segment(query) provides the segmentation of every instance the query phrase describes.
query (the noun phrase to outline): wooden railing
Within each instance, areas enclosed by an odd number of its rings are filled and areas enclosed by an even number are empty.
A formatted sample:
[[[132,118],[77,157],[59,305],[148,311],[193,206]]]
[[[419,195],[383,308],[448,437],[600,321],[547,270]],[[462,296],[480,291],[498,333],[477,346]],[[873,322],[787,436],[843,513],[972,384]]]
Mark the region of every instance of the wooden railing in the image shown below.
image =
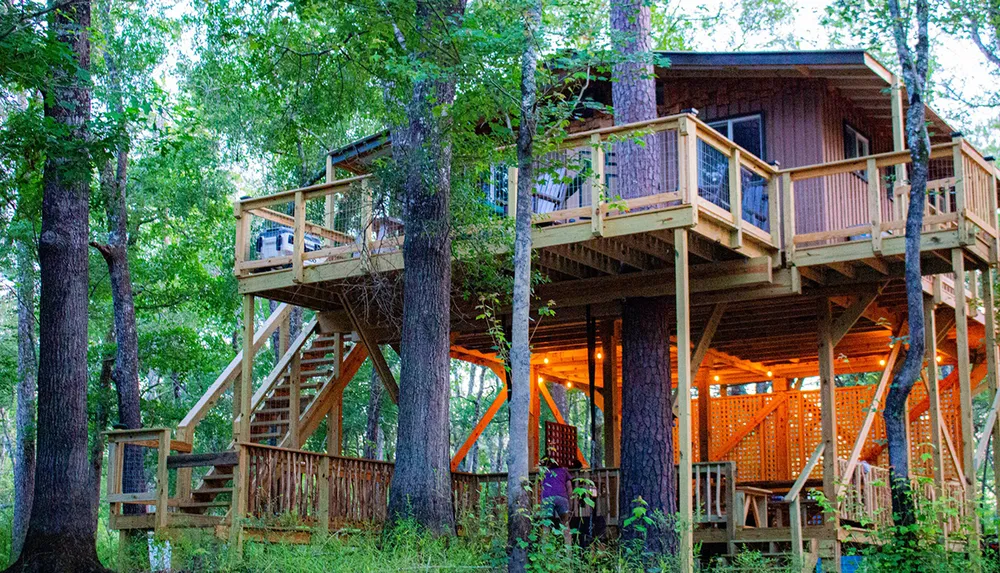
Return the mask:
[[[343,457],[242,442],[239,446],[241,499],[245,505],[236,512],[252,523],[263,525],[300,525],[322,528],[331,526],[377,524],[385,522],[388,503],[388,493],[394,467],[392,463]],[[736,527],[730,518],[735,489],[735,464],[731,462],[694,463],[692,477],[696,499],[696,525],[716,527],[723,524],[731,533]],[[452,491],[455,514],[459,521],[467,515],[499,517],[506,509],[507,475],[452,472]],[[575,488],[590,489],[594,505],[593,509],[576,495],[571,501],[571,512],[576,517],[602,516],[612,525],[619,525],[621,506],[618,498],[619,472],[617,468],[571,470]],[[540,487],[532,489],[536,504],[540,501]],[[539,477],[533,472],[531,479]]]
[[[803,540],[803,515],[801,509],[801,493],[810,474],[817,465],[824,453],[825,444],[821,442],[816,448],[806,463],[797,479],[784,497],[784,502],[790,503],[790,519],[791,541],[793,557],[800,563],[804,563],[805,555]]]
[[[787,253],[794,254],[796,248],[850,241],[871,241],[876,251],[880,251],[883,238],[904,235],[909,189],[905,184],[906,172],[911,162],[909,151],[898,151],[816,165],[782,170],[783,246]],[[927,189],[923,232],[957,229],[962,241],[969,239],[971,224],[993,238],[997,239],[995,168],[960,136],[951,142],[933,146],[930,155],[932,167]],[[829,201],[825,209],[797,211],[796,204],[812,205],[822,196]]]
[[[839,479],[845,485],[842,498],[838,500],[840,519],[864,525],[887,525],[892,523],[892,514],[891,493],[888,469],[866,464],[856,464],[849,475],[844,474],[848,468],[848,460],[838,459]]]
[[[169,493],[169,477],[167,459],[171,451],[191,452],[190,445],[184,442],[171,440],[171,430],[167,428],[144,428],[133,430],[115,430],[107,432],[108,458],[106,486],[106,501],[109,505],[110,513],[110,528],[116,529],[152,528],[158,531],[168,526],[170,498]],[[123,474],[126,451],[131,448],[139,448],[156,451],[155,479],[152,487],[142,492],[123,492]],[[123,510],[126,505],[138,505],[144,507],[146,513],[127,515]],[[145,456],[138,457],[140,463]]]
[[[690,114],[685,114],[573,134],[535,162],[536,179],[533,197],[534,222],[540,226],[574,223],[588,225],[594,237],[602,234],[606,222],[639,211],[694,205],[732,232],[733,247],[740,243],[744,232],[777,249],[779,226],[770,224],[778,219],[777,171]],[[397,253],[405,237],[399,204],[372,176],[362,176],[296,189],[264,197],[240,199],[233,208],[237,219],[235,269],[237,276],[270,270],[292,269],[295,282],[303,282],[306,268],[324,263],[358,258],[365,254]],[[494,168],[483,183],[488,200],[495,203],[492,210],[514,216],[518,170]],[[654,193],[635,197],[619,182],[628,179],[619,167],[638,157],[647,167],[652,160]]]

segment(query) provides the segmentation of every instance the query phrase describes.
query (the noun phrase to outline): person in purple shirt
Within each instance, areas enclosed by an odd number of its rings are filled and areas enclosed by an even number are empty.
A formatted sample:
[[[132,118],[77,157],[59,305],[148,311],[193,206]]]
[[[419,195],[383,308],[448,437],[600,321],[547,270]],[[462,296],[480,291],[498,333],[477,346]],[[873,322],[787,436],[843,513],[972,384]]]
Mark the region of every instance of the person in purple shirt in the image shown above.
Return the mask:
[[[551,519],[553,524],[562,523],[565,542],[569,544],[571,539],[569,525],[570,515],[569,497],[572,490],[571,477],[567,469],[559,465],[551,456],[546,463],[542,485],[542,505],[545,516]]]

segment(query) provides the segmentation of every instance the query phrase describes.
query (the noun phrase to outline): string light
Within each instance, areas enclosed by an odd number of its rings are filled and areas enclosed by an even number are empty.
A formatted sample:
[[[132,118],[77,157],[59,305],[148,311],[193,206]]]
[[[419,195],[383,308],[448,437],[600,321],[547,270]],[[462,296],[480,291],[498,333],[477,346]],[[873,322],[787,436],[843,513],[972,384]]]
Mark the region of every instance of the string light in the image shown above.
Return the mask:
[[[598,359],[602,359],[602,354],[601,352],[597,352],[596,357]]]
[[[768,377],[772,377],[773,376],[773,372],[769,370],[768,370],[766,374]]]
[[[543,360],[544,365],[549,363],[549,358],[545,357]]]
[[[942,362],[942,358],[939,354],[936,358],[936,360],[939,364],[940,363]]]
[[[537,380],[539,384],[543,384],[544,382],[544,381],[543,377],[539,376]]]
[[[572,382],[568,381],[565,384],[565,385],[567,389],[571,389],[572,387]]]
[[[879,365],[881,366],[885,366],[886,364],[886,360],[882,359],[879,360]]]
[[[714,381],[718,382],[719,380],[720,382],[720,378],[717,374],[715,377],[714,375]]]

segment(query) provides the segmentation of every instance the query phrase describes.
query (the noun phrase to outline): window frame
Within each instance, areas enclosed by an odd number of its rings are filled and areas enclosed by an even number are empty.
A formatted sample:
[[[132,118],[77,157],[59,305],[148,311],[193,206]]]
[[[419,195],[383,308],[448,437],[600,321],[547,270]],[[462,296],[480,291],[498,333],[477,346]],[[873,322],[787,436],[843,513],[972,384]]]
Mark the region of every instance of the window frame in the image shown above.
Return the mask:
[[[759,134],[760,140],[760,148],[761,154],[757,157],[765,162],[767,153],[766,140],[765,115],[763,111],[727,116],[710,120],[706,120],[705,123],[720,133],[729,140],[735,142],[732,136],[733,128],[733,124],[748,120],[757,119],[760,126]],[[725,124],[726,131],[722,131],[718,129],[719,124]]]
[[[844,121],[842,130],[843,136],[844,159],[854,159],[866,157],[872,155],[871,138],[853,125],[849,121]],[[853,156],[848,156],[847,149],[847,144],[849,139],[853,139],[855,148],[857,155]],[[854,174],[864,181],[868,181],[867,172],[863,170],[854,172]],[[859,144],[864,142],[865,153],[861,153]]]

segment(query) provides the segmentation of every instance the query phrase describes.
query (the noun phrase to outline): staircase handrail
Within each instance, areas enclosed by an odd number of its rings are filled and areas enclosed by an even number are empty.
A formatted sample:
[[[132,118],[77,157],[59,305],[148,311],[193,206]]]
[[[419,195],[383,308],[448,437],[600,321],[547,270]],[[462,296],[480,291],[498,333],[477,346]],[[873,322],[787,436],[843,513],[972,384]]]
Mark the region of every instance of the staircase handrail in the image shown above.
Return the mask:
[[[796,501],[809,476],[818,463],[825,449],[825,443],[820,442],[803,468],[799,476],[783,499],[786,502]]]
[[[176,434],[177,439],[192,444],[195,429],[203,418],[241,372],[243,356],[242,349],[209,387],[198,401],[187,414],[178,426]],[[254,357],[265,342],[286,320],[290,316],[291,306],[284,303],[277,306],[260,329],[255,332],[252,350]]]

